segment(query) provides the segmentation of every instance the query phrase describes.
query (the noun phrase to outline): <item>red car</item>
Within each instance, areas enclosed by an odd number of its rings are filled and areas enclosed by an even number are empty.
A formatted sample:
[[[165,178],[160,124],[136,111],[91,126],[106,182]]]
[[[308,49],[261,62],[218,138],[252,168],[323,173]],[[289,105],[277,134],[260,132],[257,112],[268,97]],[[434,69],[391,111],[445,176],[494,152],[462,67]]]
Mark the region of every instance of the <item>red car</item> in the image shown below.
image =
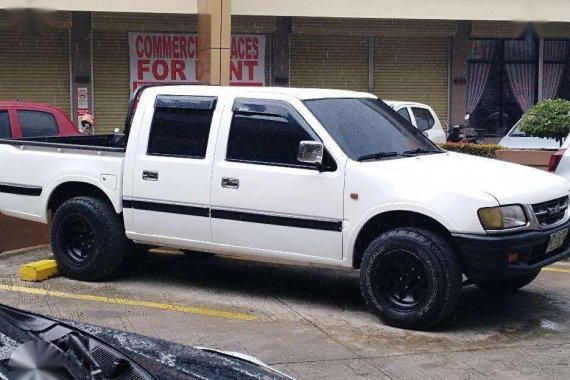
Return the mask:
[[[0,138],[21,138],[59,136],[75,136],[80,134],[77,128],[63,111],[55,107],[46,104],[20,101],[4,101],[0,100]]]

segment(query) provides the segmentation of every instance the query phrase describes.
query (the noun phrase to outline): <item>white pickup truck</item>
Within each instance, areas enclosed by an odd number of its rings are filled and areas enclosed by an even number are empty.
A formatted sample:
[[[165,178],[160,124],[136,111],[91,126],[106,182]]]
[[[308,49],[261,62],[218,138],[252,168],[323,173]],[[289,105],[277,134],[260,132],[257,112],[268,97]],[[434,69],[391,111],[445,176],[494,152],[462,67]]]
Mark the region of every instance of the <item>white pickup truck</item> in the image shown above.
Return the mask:
[[[512,290],[528,285],[545,266],[569,256],[569,183],[558,176],[514,164],[442,151],[392,109],[371,94],[332,90],[277,88],[244,88],[193,86],[165,86],[142,89],[134,97],[123,134],[11,140],[0,140],[0,211],[8,215],[51,224],[51,245],[62,274],[77,280],[99,280],[115,272],[133,243],[208,252],[360,269],[362,294],[374,313],[391,325],[420,329],[441,322],[453,313],[463,285],[474,283],[482,288]]]

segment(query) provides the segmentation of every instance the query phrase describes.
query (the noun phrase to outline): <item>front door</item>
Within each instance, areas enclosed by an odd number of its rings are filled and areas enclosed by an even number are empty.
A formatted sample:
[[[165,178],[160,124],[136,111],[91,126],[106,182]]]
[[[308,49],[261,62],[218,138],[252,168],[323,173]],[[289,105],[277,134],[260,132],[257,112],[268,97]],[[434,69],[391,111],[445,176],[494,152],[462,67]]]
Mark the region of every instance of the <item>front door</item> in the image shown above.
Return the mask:
[[[216,109],[217,96],[159,95],[156,99],[152,121],[142,128],[134,162],[132,188],[126,191],[124,199],[124,209],[131,209],[132,223],[125,217],[129,232],[136,234],[135,239],[163,244],[187,241],[211,242],[211,233],[209,219],[210,180],[213,157],[213,144],[208,144],[217,130],[211,125],[216,125]]]
[[[214,243],[243,248],[252,253],[287,258],[293,255],[299,255],[338,260],[342,259],[342,237],[344,165],[338,165],[326,151],[322,169],[296,161],[300,141],[320,141],[319,137],[291,104],[282,100],[272,100],[236,98],[232,109],[226,109],[222,123],[230,123],[230,128],[223,128],[217,147],[212,183],[212,209],[211,220]]]

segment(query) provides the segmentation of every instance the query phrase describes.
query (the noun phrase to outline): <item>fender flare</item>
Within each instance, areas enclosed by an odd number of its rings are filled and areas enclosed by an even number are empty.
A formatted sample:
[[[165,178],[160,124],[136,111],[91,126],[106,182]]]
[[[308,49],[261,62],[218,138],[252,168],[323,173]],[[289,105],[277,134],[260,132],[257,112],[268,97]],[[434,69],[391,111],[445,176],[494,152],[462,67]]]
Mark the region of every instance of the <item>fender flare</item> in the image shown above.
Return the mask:
[[[422,215],[430,218],[438,222],[449,231],[453,231],[456,229],[453,223],[441,213],[427,207],[421,205],[405,203],[393,203],[375,207],[369,210],[358,219],[355,223],[350,226],[350,231],[346,240],[345,247],[346,256],[345,258],[348,263],[352,263],[354,256],[356,242],[360,232],[365,225],[372,219],[382,214],[390,212],[409,212]]]
[[[103,187],[98,179],[88,176],[67,175],[69,176],[65,176],[59,177],[47,186],[42,193],[42,203],[44,204],[42,217],[43,221],[47,221],[48,206],[51,198],[55,190],[64,184],[73,182],[86,184],[97,188],[105,194],[115,210],[118,213],[122,212],[122,204],[120,195],[121,191],[120,184],[116,190],[110,190]]]

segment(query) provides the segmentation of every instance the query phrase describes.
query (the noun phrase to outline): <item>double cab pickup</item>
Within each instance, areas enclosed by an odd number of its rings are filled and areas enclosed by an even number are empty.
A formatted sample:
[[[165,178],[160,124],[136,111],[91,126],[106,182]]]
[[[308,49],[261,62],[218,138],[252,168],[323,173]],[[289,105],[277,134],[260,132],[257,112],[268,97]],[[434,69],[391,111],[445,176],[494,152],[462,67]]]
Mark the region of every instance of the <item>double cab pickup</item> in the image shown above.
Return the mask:
[[[114,274],[135,245],[173,247],[178,249],[359,269],[362,294],[372,311],[388,324],[408,328],[427,328],[452,316],[463,286],[471,283],[485,289],[516,290],[535,280],[541,268],[569,256],[569,183],[563,178],[528,167],[440,150],[402,116],[370,93],[315,89],[188,86],[143,87],[133,97],[124,132],[110,135],[10,139],[0,140],[0,211],[7,215],[51,224],[51,245],[60,270],[65,276],[86,281],[99,280]]]

